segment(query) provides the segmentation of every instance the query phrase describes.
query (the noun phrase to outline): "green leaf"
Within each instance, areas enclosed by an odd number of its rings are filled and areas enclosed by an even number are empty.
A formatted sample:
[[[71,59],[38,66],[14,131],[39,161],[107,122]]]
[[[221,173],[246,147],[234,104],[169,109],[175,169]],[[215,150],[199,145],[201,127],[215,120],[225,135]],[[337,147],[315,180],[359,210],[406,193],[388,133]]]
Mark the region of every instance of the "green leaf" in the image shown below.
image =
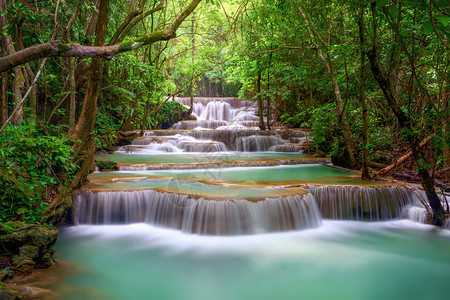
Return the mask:
[[[437,16],[437,17],[443,26],[448,26],[450,22],[450,16],[444,15],[441,15]]]
[[[388,4],[388,0],[380,0],[376,1],[377,3],[377,7],[381,8],[382,7]]]
[[[399,17],[400,13],[400,9],[396,6],[395,5],[391,5],[390,7],[389,5],[389,13],[392,17],[396,19],[397,18]]]
[[[429,33],[433,32],[433,25],[431,21],[426,21],[428,22],[423,23],[422,28],[425,33]]]

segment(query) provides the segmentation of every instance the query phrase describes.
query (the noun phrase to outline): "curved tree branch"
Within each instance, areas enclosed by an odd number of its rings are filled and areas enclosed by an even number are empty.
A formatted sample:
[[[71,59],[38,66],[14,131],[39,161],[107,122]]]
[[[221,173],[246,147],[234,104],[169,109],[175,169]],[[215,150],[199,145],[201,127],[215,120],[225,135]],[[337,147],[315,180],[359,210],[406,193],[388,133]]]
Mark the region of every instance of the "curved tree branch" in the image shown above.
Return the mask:
[[[33,60],[46,57],[53,57],[57,56],[64,57],[93,58],[93,57],[102,58],[109,60],[114,56],[120,53],[131,51],[159,41],[172,39],[176,37],[176,31],[182,23],[192,12],[202,0],[192,0],[190,4],[183,10],[173,23],[166,27],[165,29],[146,34],[130,41],[114,45],[98,47],[85,46],[75,43],[64,43],[60,41],[53,41],[42,44],[35,45],[24,49],[7,56],[0,58],[0,73]]]

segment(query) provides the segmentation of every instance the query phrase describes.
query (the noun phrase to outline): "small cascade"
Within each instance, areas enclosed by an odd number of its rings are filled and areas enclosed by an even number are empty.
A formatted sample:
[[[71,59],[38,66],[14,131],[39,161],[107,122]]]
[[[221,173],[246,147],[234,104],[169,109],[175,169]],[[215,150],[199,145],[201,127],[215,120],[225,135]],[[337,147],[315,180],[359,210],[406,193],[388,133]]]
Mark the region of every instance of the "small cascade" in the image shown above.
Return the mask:
[[[235,123],[237,123],[243,126],[250,128],[254,129],[252,130],[259,129],[259,121],[238,121]]]
[[[182,141],[177,144],[177,146],[184,150],[184,152],[220,152],[227,151],[227,149],[224,143],[212,141]]]
[[[172,129],[177,130],[184,130],[203,129],[217,129],[218,127],[227,126],[231,124],[231,123],[227,121],[208,120],[204,120],[202,121],[182,121],[177,123],[172,126]]]
[[[199,163],[193,164],[172,163],[170,164],[119,164],[119,171],[135,171],[158,170],[181,170],[208,169],[227,168],[244,167],[248,168],[253,167],[265,167],[287,165],[293,165],[316,164],[320,163],[323,164],[329,164],[332,162],[327,158],[307,158],[303,159],[279,159],[256,161],[242,161],[220,162]]]
[[[222,142],[205,139],[198,139],[188,135],[174,134],[176,135],[165,137],[147,137],[135,139],[131,146],[126,146],[119,149],[119,152],[139,152],[143,153],[164,152],[216,152],[227,151],[227,147]]]
[[[314,195],[323,217],[330,219],[358,220],[375,221],[392,219],[402,217],[405,206],[419,203],[419,200],[412,190],[405,187],[391,186],[368,187],[362,186],[311,186],[307,189]]]
[[[394,185],[373,186],[352,177],[349,171],[333,169],[318,164],[330,164],[330,159],[305,157],[301,154],[308,144],[307,132],[299,129],[288,129],[272,126],[272,130],[259,130],[256,103],[236,98],[194,98],[193,114],[197,116],[197,121],[183,121],[176,124],[169,130],[154,130],[145,132],[143,137],[135,139],[131,145],[122,147],[113,155],[119,163],[119,172],[91,175],[91,180],[75,198],[75,223],[80,224],[127,224],[141,222],[181,230],[187,233],[213,235],[235,235],[307,229],[320,226],[321,218],[346,220],[377,221],[406,217],[418,222],[425,222],[425,211],[415,193],[408,188]],[[182,185],[179,190],[169,186],[174,178],[179,178],[174,182],[193,181],[196,185]],[[191,98],[174,98],[181,104],[190,105]],[[297,186],[308,185],[309,194]],[[314,164],[309,166],[290,166],[286,165]],[[329,183],[344,185],[318,186]],[[123,155],[131,152],[137,155]]]
[[[295,144],[301,144],[307,142],[307,141],[306,137],[291,137],[289,140],[290,143]]]
[[[220,101],[211,101],[205,106],[200,103],[194,103],[193,115],[197,117],[198,120],[202,120],[231,121],[233,120],[236,114],[236,110],[232,108],[232,106],[228,103]]]
[[[301,144],[283,144],[281,145],[276,145],[274,149],[274,151],[279,152],[302,152],[305,150],[305,146]]]
[[[281,136],[278,132],[272,131],[267,131],[251,130],[247,129],[243,130],[232,130],[232,128],[226,128],[228,129],[204,130],[185,130],[187,131],[179,130],[156,130],[145,132],[143,137],[163,137],[167,138],[177,136],[185,136],[194,138],[198,140],[211,141],[215,141],[224,143],[228,150],[235,151],[268,151],[270,147],[278,145],[284,144],[286,139]],[[262,146],[258,148],[262,150],[244,150],[247,149],[254,148],[253,146],[245,148],[246,143],[250,145],[258,144],[262,145],[266,144],[271,146],[266,147]],[[293,135],[300,135],[295,131],[291,131],[288,136]],[[288,134],[282,133],[286,136]]]
[[[161,143],[153,142],[143,146],[145,145],[125,146],[121,147],[117,152],[120,153],[144,153],[142,152],[151,153],[167,153],[182,152],[182,150],[178,148],[174,145],[170,143]]]
[[[426,209],[422,206],[423,207],[415,206],[411,206],[406,209],[407,218],[412,221],[424,224],[426,221],[427,213]]]
[[[274,150],[275,146],[283,144],[285,142],[278,136],[267,136],[253,135],[246,137],[241,137],[237,139],[236,148],[234,148],[238,151],[252,152],[257,151],[265,151]]]
[[[142,222],[181,230],[186,233],[216,235],[235,235],[285,231],[319,227],[322,222],[319,211],[313,197],[309,194],[302,196],[290,196],[271,198],[255,202],[244,200],[215,200],[195,199],[186,195],[159,192],[152,190],[142,190],[140,191],[108,192],[100,192],[82,191],[78,193],[75,199],[75,224],[126,224]]]
[[[201,104],[204,106],[211,102],[224,102],[232,106],[232,108],[236,109],[241,108],[249,108],[254,107],[256,106],[255,102],[244,99],[231,97],[217,98],[200,97],[196,97],[192,100],[194,100],[194,107],[196,103],[197,104]],[[191,104],[191,98],[185,98],[175,97],[175,99],[174,100],[186,106],[190,106]]]
[[[287,140],[291,140],[295,138],[305,138],[307,137],[307,133],[305,131],[301,130],[296,130],[291,129],[287,130],[280,130],[276,132],[281,136],[282,139]]]
[[[233,121],[256,121],[260,118],[259,117],[255,115],[253,111],[240,111],[234,116]]]
[[[248,129],[247,127],[241,124],[237,123],[233,123],[228,125],[217,127],[216,129],[219,130],[244,130]]]

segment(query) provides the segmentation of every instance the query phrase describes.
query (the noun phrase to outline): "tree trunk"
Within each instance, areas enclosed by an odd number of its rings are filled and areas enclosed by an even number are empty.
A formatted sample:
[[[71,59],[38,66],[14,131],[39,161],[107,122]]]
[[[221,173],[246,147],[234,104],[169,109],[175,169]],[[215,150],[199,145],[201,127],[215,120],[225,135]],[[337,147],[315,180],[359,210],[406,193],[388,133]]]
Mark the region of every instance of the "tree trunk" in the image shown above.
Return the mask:
[[[110,59],[114,56],[120,53],[136,50],[150,44],[160,41],[172,39],[176,37],[176,31],[187,17],[190,15],[202,0],[192,0],[170,25],[161,30],[145,34],[133,40],[110,46],[85,46],[75,43],[66,44],[59,41],[53,41],[42,44],[39,44],[29,47],[5,57],[0,57],[0,73],[25,63],[39,58],[60,56],[65,57],[94,58],[99,58]]]
[[[316,48],[316,50],[328,73],[332,82],[333,88],[335,93],[336,103],[336,113],[339,125],[341,129],[343,138],[348,152],[351,167],[354,168],[358,165],[357,164],[355,157],[356,148],[352,133],[349,125],[345,119],[345,107],[343,104],[340,89],[336,78],[332,59],[331,58],[327,43],[317,31],[313,31],[310,21],[304,12],[302,8],[298,8],[304,20],[306,27],[308,33],[311,39],[311,41]],[[315,36],[325,49],[325,54],[321,51],[318,45],[315,40]]]
[[[398,121],[399,128],[408,132],[411,132],[412,121],[403,111],[399,105],[398,98],[395,88],[390,77],[385,75],[381,68],[379,60],[380,60],[377,45],[376,26],[377,26],[375,9],[376,11],[376,2],[372,2],[371,5],[373,17],[374,34],[372,48],[366,53],[369,60],[372,73],[379,86],[383,93],[388,104],[394,113]],[[420,144],[417,135],[413,134],[407,134],[406,138],[411,147],[412,154],[418,166],[422,186],[427,196],[429,204],[433,211],[433,224],[437,226],[441,226],[444,224],[445,216],[445,212],[442,206],[439,198],[435,190],[434,181],[429,173],[425,157],[420,148]]]
[[[360,62],[361,64],[359,72],[360,72],[359,93],[362,112],[363,121],[362,130],[362,168],[361,179],[366,180],[370,179],[367,156],[368,158],[368,150],[367,146],[368,140],[367,109],[365,98],[364,89],[365,80],[364,76],[365,68],[364,38],[364,8],[363,1],[361,0],[359,2],[359,16],[358,25],[359,29],[360,49]]]
[[[259,125],[260,130],[266,130],[264,122],[264,107],[262,98],[260,92],[261,94],[261,76],[262,78],[261,70],[259,70],[258,73],[257,83],[257,87],[258,99],[257,97],[258,105]]]
[[[266,98],[267,104],[267,126],[268,130],[271,130],[271,123],[270,125],[271,119],[271,106],[270,87],[270,70],[272,58],[272,52],[270,52],[269,55],[269,59],[267,73],[267,100]],[[272,51],[272,47],[271,45],[271,49]]]
[[[74,59],[70,57],[66,59],[69,76],[69,101],[70,99],[69,106],[69,134],[73,134],[72,133],[75,127],[76,109],[76,85],[75,74]],[[70,31],[79,13],[82,4],[82,0],[78,0],[74,11],[65,29],[65,38],[66,42],[70,42]]]
[[[90,67],[90,73],[87,85],[87,88],[83,106],[78,122],[72,134],[72,139],[78,142],[74,145],[75,159],[75,163],[80,163],[80,168],[76,174],[75,178],[71,184],[71,188],[76,188],[84,182],[93,164],[95,149],[92,133],[94,128],[97,109],[97,102],[99,94],[102,71],[102,59],[98,58],[93,58]],[[100,47],[104,45],[106,39],[109,10],[109,0],[100,1],[98,20],[96,25],[94,46]]]
[[[102,1],[100,0],[96,0],[95,3],[95,9],[92,9],[92,13],[85,31],[85,35],[86,39],[85,44],[88,46],[92,45],[92,41],[90,37],[91,37],[95,34],[99,11],[99,5],[100,5]]]
[[[448,168],[450,167],[450,146],[446,143],[450,141],[450,132],[449,123],[450,113],[446,113],[448,114],[443,118],[443,159],[444,157],[443,165],[443,169]],[[443,106],[443,112],[447,111],[448,112],[448,97],[444,96],[443,101],[444,105]]]
[[[74,151],[74,162],[81,165],[70,187],[75,188],[79,186],[85,181],[90,169],[93,165],[93,159],[95,151],[92,134],[94,127],[97,108],[97,104],[100,88],[100,83],[102,72],[102,58],[107,58],[103,55],[97,55],[100,53],[111,55],[110,49],[115,49],[119,50],[116,54],[123,50],[130,51],[135,50],[149,44],[162,40],[168,40],[176,37],[176,31],[187,17],[188,17],[202,0],[192,0],[170,25],[163,30],[149,33],[132,41],[113,46],[104,47],[106,37],[108,20],[109,0],[100,1],[98,20],[97,19],[94,47],[81,47],[85,49],[90,49],[94,51],[89,57],[94,57],[90,66],[90,72],[83,107],[76,126],[71,136],[73,140],[78,141],[73,147]],[[62,56],[77,57],[74,53],[70,53],[72,50],[62,47],[65,49],[58,49],[68,54]],[[3,57],[0,61],[0,72],[2,63]],[[68,44],[70,48],[76,44]]]
[[[13,110],[16,110],[17,106],[18,106],[22,99],[22,90],[25,84],[25,79],[22,70],[22,66],[17,66],[13,68],[14,72],[14,78],[12,83],[13,99]],[[23,120],[23,108],[24,107],[20,106],[14,115],[12,121],[14,125],[21,125]],[[7,37],[7,42],[8,56],[15,53],[15,50],[12,44],[11,38]]]
[[[76,85],[75,76],[74,63],[74,59],[72,58],[67,58],[68,67],[69,75],[69,88],[70,92],[69,97],[70,97],[69,122],[69,133],[71,133],[74,129],[75,125],[76,109]]]
[[[382,175],[387,173],[394,169],[397,166],[401,164],[411,157],[413,155],[412,151],[408,151],[405,155],[402,156],[398,159],[392,164],[388,166],[382,167],[384,168],[378,171],[377,173],[376,171],[376,175]],[[419,143],[419,147],[421,147],[425,146],[428,142],[432,140],[433,136],[429,136]]]
[[[6,73],[5,76],[2,76],[1,81],[0,100],[0,121],[2,125],[7,119],[8,117],[7,96],[6,94],[7,88],[7,84]]]
[[[2,124],[8,119],[7,94],[6,95],[7,89],[7,82],[6,73],[1,76],[0,102],[0,124]],[[1,44],[0,57],[6,56],[8,51],[7,50],[7,39],[5,35],[1,34]],[[3,32],[3,28],[6,24],[6,16],[0,15],[0,32]],[[0,0],[0,11],[6,11],[6,0]]]
[[[191,67],[194,68],[194,58],[196,54],[195,27],[195,15],[193,12],[192,16],[191,25],[191,38],[192,48]],[[191,114],[193,110],[194,104],[194,71],[192,68],[190,91],[190,109],[189,113]]]
[[[30,106],[30,120],[35,122],[36,121],[37,111],[37,85],[32,88],[30,95],[29,108]]]

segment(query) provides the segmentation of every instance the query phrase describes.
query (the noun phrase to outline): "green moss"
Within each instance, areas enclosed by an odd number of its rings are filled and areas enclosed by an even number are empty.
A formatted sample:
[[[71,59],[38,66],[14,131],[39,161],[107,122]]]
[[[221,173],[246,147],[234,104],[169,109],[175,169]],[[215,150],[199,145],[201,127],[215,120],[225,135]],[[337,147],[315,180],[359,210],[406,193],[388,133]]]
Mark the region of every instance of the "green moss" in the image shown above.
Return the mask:
[[[98,167],[100,171],[107,171],[118,170],[118,163],[113,161],[100,161],[96,160],[95,163],[97,167]]]
[[[119,46],[119,51],[121,52],[133,50],[145,45],[151,44],[157,41],[165,40],[170,39],[164,31],[157,31],[142,36],[138,38],[131,41],[122,42]]]
[[[70,51],[71,50],[70,46],[69,46],[66,44],[58,43],[57,45],[56,43],[57,49],[58,47],[59,52],[63,53],[64,52]]]
[[[6,286],[0,285],[0,299],[5,300],[11,300],[22,299],[18,294],[18,292],[13,290],[7,289]]]

